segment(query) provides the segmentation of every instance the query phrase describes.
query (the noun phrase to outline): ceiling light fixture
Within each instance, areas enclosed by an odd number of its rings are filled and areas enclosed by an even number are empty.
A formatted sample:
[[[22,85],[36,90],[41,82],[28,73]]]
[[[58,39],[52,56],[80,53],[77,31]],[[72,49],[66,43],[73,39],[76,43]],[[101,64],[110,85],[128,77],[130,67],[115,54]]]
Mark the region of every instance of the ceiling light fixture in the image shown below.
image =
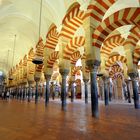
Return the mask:
[[[42,4],[43,0],[41,0],[40,6],[40,10],[39,23],[39,41],[36,47],[36,50],[39,44],[42,40],[40,36],[41,32],[41,25],[42,11]],[[32,61],[34,64],[42,64],[43,62],[43,58],[41,57],[39,57],[35,55],[35,56]]]

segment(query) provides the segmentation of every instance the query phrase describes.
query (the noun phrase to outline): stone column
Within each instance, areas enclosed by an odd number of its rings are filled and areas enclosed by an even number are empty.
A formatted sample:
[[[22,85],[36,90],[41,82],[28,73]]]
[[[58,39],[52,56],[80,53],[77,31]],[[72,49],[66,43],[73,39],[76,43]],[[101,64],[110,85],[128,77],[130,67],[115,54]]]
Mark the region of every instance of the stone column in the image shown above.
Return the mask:
[[[23,87],[23,100],[25,100],[26,88],[24,84]]]
[[[128,102],[128,103],[132,103],[131,102],[130,89],[130,80],[126,80],[127,90]]]
[[[22,85],[22,100],[24,100],[24,85]]]
[[[31,85],[31,97],[33,100],[34,96],[35,91],[34,93],[34,87],[35,86]]]
[[[85,88],[85,104],[89,103],[88,102],[88,89],[87,84],[89,80],[90,79],[83,79]]]
[[[112,101],[113,91],[113,85],[111,81],[109,83],[109,101],[111,102]]]
[[[46,84],[45,98],[45,103],[46,107],[49,102],[50,88],[49,84],[51,77],[51,75],[45,74]]]
[[[118,97],[119,100],[122,100],[122,79],[117,78],[117,85]]]
[[[19,89],[19,84],[17,87],[17,99],[19,99],[19,92],[20,94]]]
[[[88,60],[86,63],[87,65],[90,69],[90,76],[91,90],[91,104],[92,116],[96,118],[100,117],[99,116],[98,100],[97,82],[96,80],[97,76],[97,71],[98,67],[100,64],[101,63],[97,60]]]
[[[28,98],[28,88],[26,84],[26,99],[28,100],[27,96]]]
[[[41,82],[40,85],[40,100],[43,96],[43,87]]]
[[[32,81],[28,81],[28,102],[32,101],[31,100],[31,87]]]
[[[118,100],[118,91],[116,78],[113,83],[114,87],[113,85],[114,89],[114,99],[117,100]]]
[[[17,99],[20,99],[20,85],[18,85],[18,94]]]
[[[103,100],[104,98],[104,84],[102,78],[103,77],[99,77],[99,91],[100,99]]]
[[[36,85],[35,96],[35,104],[39,103],[38,102],[38,85],[40,78],[35,78]]]
[[[109,89],[108,85],[109,79],[109,77],[105,76],[103,76],[104,84],[104,94],[105,106],[109,105],[109,90],[107,89]]]
[[[16,94],[15,98],[18,99],[19,93],[19,87],[18,84],[16,90]]]
[[[69,70],[67,69],[60,69],[60,73],[62,77],[62,81],[61,90],[61,96],[62,106],[62,110],[66,110],[66,95],[67,97],[66,88],[66,79],[69,72]]]
[[[73,102],[74,101],[75,93],[74,81],[71,81],[71,102]]]
[[[14,92],[14,97],[16,100],[17,92],[17,87],[16,85]]]
[[[20,101],[22,98],[22,86],[20,84]]]
[[[134,105],[135,109],[140,109],[139,97],[138,90],[138,83],[137,79],[138,77],[138,73],[137,72],[133,72],[128,74],[130,77],[132,81],[133,91],[134,101]]]
[[[127,86],[124,80],[122,84],[123,90],[123,95],[125,100],[127,100],[128,96],[127,98],[127,92],[126,88]]]

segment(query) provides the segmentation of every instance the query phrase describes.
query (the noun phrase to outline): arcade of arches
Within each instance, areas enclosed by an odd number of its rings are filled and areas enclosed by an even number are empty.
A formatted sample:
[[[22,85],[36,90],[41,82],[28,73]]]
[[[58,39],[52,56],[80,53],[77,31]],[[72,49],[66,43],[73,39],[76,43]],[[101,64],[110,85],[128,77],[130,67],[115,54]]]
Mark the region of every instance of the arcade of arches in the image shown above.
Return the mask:
[[[68,91],[68,86],[71,86],[71,98],[74,99],[74,89],[76,84],[77,97],[81,98],[85,97],[87,103],[89,91],[90,92],[92,104],[92,115],[96,117],[98,116],[98,96],[105,100],[105,105],[107,105],[111,97],[117,99],[129,98],[129,103],[133,94],[135,108],[139,108],[139,96],[138,98],[139,91],[138,87],[139,75],[139,67],[138,63],[140,59],[140,5],[138,0],[133,1],[131,0],[125,1],[127,0],[108,0],[84,1],[70,2],[63,1],[67,4],[63,9],[65,12],[62,17],[61,11],[59,17],[57,14],[51,15],[54,11],[48,5],[54,4],[55,8],[55,2],[50,3],[46,0],[43,0],[41,32],[40,37],[38,37],[37,32],[38,27],[33,16],[31,16],[34,11],[29,10],[27,13],[21,7],[22,2],[17,3],[17,0],[7,0],[5,1],[1,0],[1,19],[1,46],[5,46],[1,51],[2,56],[1,58],[3,62],[1,65],[2,70],[5,75],[4,86],[9,89],[10,92],[16,92],[15,94],[21,93],[24,98],[25,92],[29,92],[28,100],[30,100],[31,88],[34,88],[36,84],[40,86],[39,90],[42,94],[46,94],[45,102],[48,103],[48,99],[50,86],[49,81],[53,84],[58,84],[61,88],[62,108],[65,108],[66,104],[66,95]],[[32,62],[33,58],[39,61],[43,60],[43,64],[33,64]],[[32,10],[37,4],[39,8],[40,1],[35,1]],[[13,48],[12,40],[14,40],[15,46],[15,51]],[[32,19],[27,19],[28,13],[30,15]],[[5,55],[7,55],[7,65],[4,61],[6,60]],[[128,97],[125,97],[126,91],[128,91]],[[57,16],[62,19],[59,23]],[[38,93],[34,94],[37,100]],[[23,1],[24,5],[29,2]],[[13,56],[15,61],[11,62]],[[2,32],[7,28],[5,33]],[[8,78],[12,76],[12,80]],[[120,9],[115,8],[119,6]],[[87,88],[88,83],[90,86]],[[12,53],[13,50],[16,53]],[[59,3],[59,5],[64,6]]]
[[[12,98],[27,100],[28,102],[33,101],[37,104],[40,96],[45,99],[45,105],[48,106],[50,96],[55,96],[55,98],[61,98],[60,103],[61,101],[62,110],[67,110],[67,100],[71,99],[71,103],[76,99],[84,100],[86,104],[91,102],[91,113],[94,118],[99,118],[99,100],[104,101],[105,106],[109,105],[109,102],[120,101],[124,101],[133,104],[133,108],[138,109],[140,108],[139,96],[140,92],[140,10],[140,0],[0,0],[0,47],[1,61],[0,65],[1,75],[1,93],[9,90],[11,99]]]

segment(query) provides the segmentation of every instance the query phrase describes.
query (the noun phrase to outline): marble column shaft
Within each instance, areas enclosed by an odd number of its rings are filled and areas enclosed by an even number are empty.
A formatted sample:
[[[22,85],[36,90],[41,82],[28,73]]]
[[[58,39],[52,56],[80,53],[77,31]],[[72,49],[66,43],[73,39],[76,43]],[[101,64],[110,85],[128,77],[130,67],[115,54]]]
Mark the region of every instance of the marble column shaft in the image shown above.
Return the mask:
[[[50,88],[49,84],[51,77],[51,75],[45,75],[46,82],[46,86],[45,97],[45,105],[47,105],[49,101],[50,92]]]
[[[97,78],[97,71],[94,69],[92,69],[90,73],[91,81],[91,101],[92,115],[93,117],[98,118],[99,116],[98,102],[98,98],[97,85],[96,76]]]
[[[61,90],[61,96],[62,106],[62,110],[66,110],[66,95],[67,97],[66,88],[66,79],[69,72],[69,70],[65,69],[60,69],[60,73],[62,77],[62,81]]]
[[[140,109],[139,97],[138,90],[138,85],[137,84],[138,80],[137,82],[138,74],[139,73],[129,73],[129,75],[132,81],[133,91],[134,101],[134,105],[135,109]]]
[[[99,117],[99,113],[98,100],[98,93],[97,86],[97,82],[96,77],[97,79],[97,74],[98,66],[100,65],[100,61],[96,60],[88,60],[87,59],[86,64],[89,68],[90,70],[90,76],[91,90],[91,107],[92,115],[94,118],[98,118]]]
[[[85,88],[85,104],[89,103],[88,102],[88,87],[87,86],[89,79],[83,79]]]
[[[25,97],[26,89],[25,85],[23,85],[23,100],[25,100]]]
[[[36,85],[35,96],[35,105],[38,101],[38,85],[39,81],[38,80],[34,80],[36,81]]]
[[[74,81],[71,81],[71,102],[75,101],[74,100],[75,92],[75,90],[74,87],[75,89],[74,85]]]
[[[104,94],[105,106],[109,105],[109,90],[107,89],[109,89],[108,85],[109,79],[109,77],[103,76],[104,84]]]
[[[130,81],[126,81],[127,89],[128,102],[128,103],[132,103],[131,102],[130,89]]]
[[[33,82],[28,81],[28,87],[29,85],[28,90],[28,102],[32,101],[31,100],[31,83]]]
[[[111,103],[112,99],[113,91],[113,86],[110,82],[109,87],[109,100]]]

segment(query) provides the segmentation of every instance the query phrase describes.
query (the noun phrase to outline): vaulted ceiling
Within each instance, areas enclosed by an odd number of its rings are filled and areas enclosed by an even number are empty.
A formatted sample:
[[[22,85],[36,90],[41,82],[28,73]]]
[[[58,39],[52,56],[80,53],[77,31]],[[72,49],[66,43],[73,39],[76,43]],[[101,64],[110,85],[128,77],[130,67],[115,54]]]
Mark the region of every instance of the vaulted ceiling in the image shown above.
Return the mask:
[[[0,0],[0,69],[4,71],[8,71],[12,66],[12,64],[13,52],[15,35],[16,35],[15,50],[14,61],[13,65],[17,64],[24,56],[24,55],[28,53],[29,49],[32,47],[34,48],[38,40],[39,36],[39,26],[40,8],[40,4],[41,0]],[[42,16],[41,25],[41,35],[45,43],[45,37],[51,24],[53,23],[57,26],[57,30],[60,31],[61,27],[62,21],[69,7],[75,2],[79,2],[81,5],[81,9],[87,10],[86,9],[87,7],[90,1],[91,0],[43,0],[43,4],[41,18]],[[117,0],[109,9],[104,16],[103,20],[104,19],[111,15],[113,13],[119,10],[130,7],[140,7],[140,3],[139,0]],[[132,25],[127,25],[117,29],[120,32],[122,36],[126,38],[129,34],[129,32],[132,27]],[[120,48],[119,46],[120,52],[122,52],[121,46]],[[78,32],[80,33],[80,29]]]

